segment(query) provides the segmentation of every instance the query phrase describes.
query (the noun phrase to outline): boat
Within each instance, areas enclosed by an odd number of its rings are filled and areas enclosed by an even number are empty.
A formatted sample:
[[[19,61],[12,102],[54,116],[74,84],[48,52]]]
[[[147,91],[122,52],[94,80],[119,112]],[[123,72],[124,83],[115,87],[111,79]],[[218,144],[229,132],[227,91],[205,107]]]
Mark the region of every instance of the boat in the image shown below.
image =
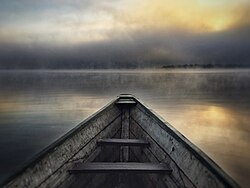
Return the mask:
[[[6,180],[2,186],[6,188],[20,187],[21,188],[41,188],[50,187],[48,188],[60,187],[64,188],[71,187],[77,188],[82,187],[92,188],[97,187],[112,187],[116,188],[137,187],[168,187],[172,188],[183,187],[191,188],[200,187],[208,188],[239,187],[239,185],[205,154],[167,122],[160,117],[152,110],[136,97],[130,94],[121,94],[97,112],[89,117],[33,158],[28,164]]]

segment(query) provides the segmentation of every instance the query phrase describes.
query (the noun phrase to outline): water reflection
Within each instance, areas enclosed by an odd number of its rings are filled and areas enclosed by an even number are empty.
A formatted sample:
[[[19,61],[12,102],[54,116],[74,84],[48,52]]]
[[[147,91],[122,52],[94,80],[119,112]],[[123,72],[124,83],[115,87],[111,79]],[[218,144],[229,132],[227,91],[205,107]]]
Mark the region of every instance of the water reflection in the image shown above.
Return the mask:
[[[161,108],[163,107],[152,103],[151,106],[165,119],[173,125],[190,140],[200,148],[233,177],[245,187],[250,184],[248,179],[250,172],[250,166],[249,162],[250,156],[250,138],[249,111],[240,111],[240,109],[225,105],[216,105],[213,103],[204,103],[202,105],[196,104],[177,104],[179,105],[174,104],[168,105],[168,108]]]
[[[248,162],[250,158],[250,124],[249,110],[250,106],[250,70],[245,70],[229,71],[178,71],[174,72],[164,71],[60,71],[41,71],[29,72],[25,71],[13,72],[0,72],[0,143],[1,147],[0,160],[1,167],[0,172],[2,178],[36,153],[73,127],[80,121],[98,109],[118,94],[123,92],[137,95],[159,114],[168,121],[212,158],[224,169],[246,188],[249,183],[250,167]]]

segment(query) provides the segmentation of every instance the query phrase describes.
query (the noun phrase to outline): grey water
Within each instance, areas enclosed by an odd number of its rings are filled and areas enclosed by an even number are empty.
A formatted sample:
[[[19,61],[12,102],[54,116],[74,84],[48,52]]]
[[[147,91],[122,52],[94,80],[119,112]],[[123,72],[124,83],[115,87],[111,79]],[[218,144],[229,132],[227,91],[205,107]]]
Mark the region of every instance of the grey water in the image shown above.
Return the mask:
[[[220,166],[243,187],[249,187],[250,183],[250,110],[250,69],[237,69],[225,70],[116,70],[50,71],[45,70],[39,71],[0,71],[0,177],[1,181],[14,172],[47,146],[71,129],[78,123],[93,113],[121,93],[131,93],[137,96],[202,150]]]

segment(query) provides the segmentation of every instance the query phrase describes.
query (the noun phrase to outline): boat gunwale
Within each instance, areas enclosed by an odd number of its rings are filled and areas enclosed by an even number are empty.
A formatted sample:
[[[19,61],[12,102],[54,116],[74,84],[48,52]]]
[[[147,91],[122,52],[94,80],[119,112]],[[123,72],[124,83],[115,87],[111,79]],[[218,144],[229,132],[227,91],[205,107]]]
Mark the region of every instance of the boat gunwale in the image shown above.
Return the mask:
[[[209,169],[212,173],[216,175],[217,178],[223,181],[227,186],[234,187],[240,187],[237,182],[233,179],[205,153],[195,145],[187,138],[176,129],[169,123],[163,118],[153,110],[137,97],[133,96],[133,98],[150,114],[145,114],[148,115],[153,115],[154,119],[158,121],[158,125],[172,136],[178,141],[182,143],[198,160],[202,162],[203,165]]]
[[[14,172],[7,177],[1,182],[0,181],[0,186],[5,186],[13,180],[20,175],[27,169],[33,166],[34,165],[39,161],[48,155],[49,153],[53,152],[54,149],[59,146],[64,142],[86,126],[87,126],[87,123],[98,117],[101,113],[111,106],[116,104],[115,103],[115,102],[120,99],[119,98],[113,99],[110,101],[105,105],[95,112],[79,123],[74,127],[60,137],[50,144],[43,149],[32,157],[19,168]]]

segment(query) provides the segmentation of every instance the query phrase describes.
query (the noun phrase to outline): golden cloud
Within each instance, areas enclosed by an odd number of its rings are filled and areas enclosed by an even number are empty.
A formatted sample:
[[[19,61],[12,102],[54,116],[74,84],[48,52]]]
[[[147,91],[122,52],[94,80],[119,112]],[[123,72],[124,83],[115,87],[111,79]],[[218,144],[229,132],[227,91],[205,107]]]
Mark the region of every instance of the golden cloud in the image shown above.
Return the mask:
[[[249,17],[250,3],[245,0],[234,1],[216,0],[218,1],[198,0],[183,0],[179,1],[161,0],[138,0],[134,1],[130,0],[124,1],[120,0],[115,3],[103,3],[85,11],[74,10],[70,12],[64,12],[63,15],[57,15],[49,14],[51,19],[45,19],[35,23],[31,21],[25,24],[21,23],[10,23],[7,27],[3,26],[0,29],[0,41],[11,41],[32,42],[35,40],[38,42],[49,42],[53,41],[53,44],[58,43],[86,43],[100,41],[111,40],[115,37],[129,38],[130,32],[147,32],[160,30],[166,32],[173,33],[177,30],[182,32],[199,33],[197,34],[225,31],[240,26],[250,24]]]
[[[208,5],[203,3],[199,3],[199,1],[189,0],[175,1],[157,0],[153,1],[147,0],[140,0],[136,3],[138,6],[134,5],[127,9],[122,11],[116,12],[115,17],[118,22],[123,22],[128,28],[163,29],[178,29],[193,32],[213,32],[225,30],[230,29],[234,25],[247,20],[247,16],[242,21],[242,19],[249,10],[249,3],[244,2],[240,2],[236,4],[229,1],[226,3],[217,4],[217,6]]]

